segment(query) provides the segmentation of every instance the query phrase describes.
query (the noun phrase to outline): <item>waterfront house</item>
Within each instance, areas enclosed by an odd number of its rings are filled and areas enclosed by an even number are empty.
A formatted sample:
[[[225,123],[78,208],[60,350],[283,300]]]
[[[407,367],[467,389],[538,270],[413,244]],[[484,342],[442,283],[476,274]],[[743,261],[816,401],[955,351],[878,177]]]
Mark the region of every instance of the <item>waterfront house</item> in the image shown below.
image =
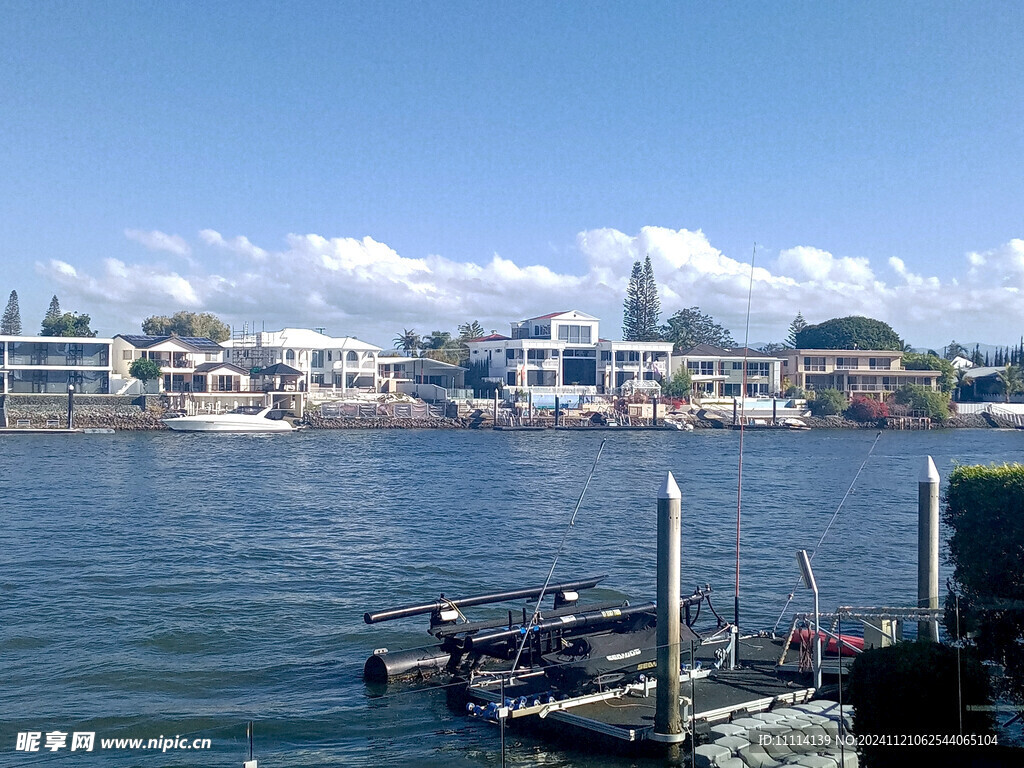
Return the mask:
[[[174,335],[160,336],[133,334],[117,334],[113,340],[113,371],[124,379],[130,376],[129,370],[133,361],[140,358],[147,358],[159,363],[161,371],[161,391],[170,393],[199,392],[211,391],[208,379],[211,369],[197,370],[203,365],[224,362],[225,349],[212,339],[201,337],[185,337]],[[225,371],[215,375],[239,378],[237,374]],[[232,382],[236,392],[241,386],[241,382]],[[226,381],[218,380],[218,386]]]
[[[783,359],[755,350],[740,348],[724,348],[706,344],[699,344],[677,355],[673,355],[672,364],[674,369],[684,365],[691,375],[693,393],[705,399],[715,399],[739,397],[767,397],[780,393]],[[746,376],[744,380],[744,364],[746,364]]]
[[[1016,394],[1006,398],[1006,388],[999,375],[1005,372],[1007,366],[979,366],[972,368],[965,372],[964,377],[965,384],[960,394],[960,400],[972,400],[982,402],[1024,402],[1024,397]]]
[[[0,340],[0,393],[40,393],[67,394],[69,385],[74,386],[76,392],[87,394],[109,394],[112,339],[91,337],[46,337],[1,335]]]
[[[840,350],[794,349],[783,352],[785,359],[783,374],[792,384],[805,390],[837,389],[848,397],[859,396],[881,398],[907,384],[917,384],[932,390],[938,390],[938,380],[943,374],[938,370],[909,370],[902,368],[902,351],[886,350]]]
[[[467,369],[460,366],[426,357],[380,356],[378,360],[378,378],[381,391],[405,393],[429,402],[442,402],[449,399],[471,397],[472,393],[465,389],[465,374]]]
[[[314,393],[326,391],[344,393],[348,391],[375,392],[379,390],[377,364],[381,348],[353,337],[331,337],[318,330],[295,328],[285,328],[279,331],[239,332],[223,344],[228,350],[228,358],[234,365],[255,372],[281,363],[301,373],[301,389]]]
[[[485,378],[512,389],[552,395],[616,394],[628,381],[657,382],[671,374],[671,342],[610,341],[599,337],[599,318],[574,310],[547,314],[512,323],[509,337],[495,333],[466,342],[470,352],[470,365],[481,366]]]

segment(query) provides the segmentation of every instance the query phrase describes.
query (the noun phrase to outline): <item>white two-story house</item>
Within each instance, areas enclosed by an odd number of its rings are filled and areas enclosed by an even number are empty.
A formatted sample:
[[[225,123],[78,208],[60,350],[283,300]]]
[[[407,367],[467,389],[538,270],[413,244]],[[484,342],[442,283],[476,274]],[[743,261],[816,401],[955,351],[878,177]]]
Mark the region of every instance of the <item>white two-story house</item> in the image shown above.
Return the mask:
[[[481,366],[486,379],[498,382],[509,388],[530,391],[539,394],[613,394],[629,380],[656,381],[671,375],[671,342],[608,341],[599,337],[599,318],[574,310],[552,313],[512,323],[510,337],[495,333],[466,342],[470,352],[469,364]]]
[[[223,363],[225,351],[220,344],[206,337],[158,336],[135,334],[117,334],[113,340],[113,372],[128,379],[130,366],[135,359],[149,358],[160,365],[163,392],[204,392],[227,384],[222,376],[234,376],[234,382],[230,385],[236,392],[244,386],[240,378],[241,372],[229,372],[217,371],[214,376],[219,375],[223,378],[210,380],[213,364]]]
[[[317,330],[297,328],[285,328],[279,331],[241,332],[223,344],[229,349],[229,360],[239,367],[253,371],[279,364],[283,364],[301,373],[299,384],[301,389],[308,391],[329,390],[343,393],[349,391],[377,392],[379,388],[378,357],[382,348],[353,337],[331,337]]]
[[[742,397],[765,397],[780,394],[783,359],[751,349],[735,348],[728,349],[706,344],[700,344],[673,357],[673,367],[685,366],[691,375],[692,389],[696,395],[709,399]]]

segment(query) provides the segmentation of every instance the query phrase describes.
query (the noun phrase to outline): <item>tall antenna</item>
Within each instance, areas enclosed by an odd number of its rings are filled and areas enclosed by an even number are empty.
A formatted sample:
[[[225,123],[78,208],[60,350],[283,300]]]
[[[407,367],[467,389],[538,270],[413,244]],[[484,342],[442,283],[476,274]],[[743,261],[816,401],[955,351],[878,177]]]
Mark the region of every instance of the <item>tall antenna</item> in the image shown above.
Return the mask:
[[[740,551],[741,529],[742,477],[744,437],[745,429],[744,424],[745,402],[747,391],[747,361],[749,350],[749,330],[754,268],[754,262],[756,255],[756,242],[754,242],[751,263],[745,326],[742,383],[740,402],[740,424],[737,491],[735,556],[734,626],[739,627],[740,601]]]

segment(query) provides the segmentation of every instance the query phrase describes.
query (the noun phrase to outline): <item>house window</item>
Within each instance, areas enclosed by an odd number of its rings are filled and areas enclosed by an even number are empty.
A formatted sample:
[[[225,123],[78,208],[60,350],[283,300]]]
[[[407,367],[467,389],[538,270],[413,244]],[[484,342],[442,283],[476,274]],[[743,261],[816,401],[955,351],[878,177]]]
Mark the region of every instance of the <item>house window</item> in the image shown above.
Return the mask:
[[[122,350],[122,360],[129,361],[134,360],[134,350]]]
[[[825,372],[825,357],[804,357],[804,367],[806,371],[818,371]]]
[[[332,350],[327,350],[327,361],[331,363],[333,356]]]
[[[507,349],[506,352],[506,359],[511,360],[515,358],[515,350],[513,349]]]
[[[323,368],[324,364],[324,350],[313,350],[311,354],[311,367],[316,368]]]
[[[566,341],[570,343],[582,343],[587,344],[591,343],[591,327],[588,325],[564,325],[559,325],[558,336],[559,340]]]
[[[635,351],[619,351],[615,353],[615,358],[616,362],[639,362],[640,358],[640,353]]]
[[[601,361],[611,361],[612,355],[610,350],[601,350]]]
[[[755,376],[766,377],[770,376],[770,363],[748,363],[747,370],[748,376]]]
[[[527,351],[527,359],[536,361],[546,359],[546,355],[544,350],[536,350],[532,349]]]
[[[873,370],[889,370],[891,367],[891,358],[869,358],[869,367]]]
[[[559,356],[559,350],[555,349],[557,350],[551,350],[550,358],[558,358]]]
[[[221,355],[217,353],[206,353],[205,358],[206,362],[216,362],[220,359]]]
[[[734,370],[742,370],[743,365],[742,362],[736,361],[735,361],[731,363],[731,369]]]
[[[295,361],[295,351],[291,349],[286,351],[285,358],[287,362],[292,363]]]
[[[346,362],[353,363],[358,363],[358,354],[354,351],[349,351],[346,355]]]
[[[859,366],[859,359],[854,357],[838,357],[836,363],[836,368],[846,370],[857,369]]]
[[[534,327],[534,335],[535,337],[540,336],[540,326],[538,325]]]
[[[507,372],[507,379],[506,383],[511,386],[516,386],[516,372]]]
[[[742,390],[742,385],[739,383],[725,383],[723,386],[723,395],[727,397],[739,397]]]
[[[225,392],[233,391],[233,377],[229,375],[219,375],[217,378],[217,385],[218,391]]]
[[[713,361],[703,360],[705,361],[687,361],[687,369],[693,373],[700,375],[711,376],[715,375],[715,362]]]

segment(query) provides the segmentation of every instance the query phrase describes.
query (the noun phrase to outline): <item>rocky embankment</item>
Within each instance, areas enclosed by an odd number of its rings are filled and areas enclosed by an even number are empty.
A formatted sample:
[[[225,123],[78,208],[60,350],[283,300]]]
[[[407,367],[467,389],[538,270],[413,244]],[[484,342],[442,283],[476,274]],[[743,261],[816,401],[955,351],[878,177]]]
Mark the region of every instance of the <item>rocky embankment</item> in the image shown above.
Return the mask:
[[[459,429],[467,426],[461,419],[457,420],[436,417],[418,418],[375,417],[365,418],[328,418],[312,413],[307,413],[305,417],[307,428],[319,430],[355,429]]]

